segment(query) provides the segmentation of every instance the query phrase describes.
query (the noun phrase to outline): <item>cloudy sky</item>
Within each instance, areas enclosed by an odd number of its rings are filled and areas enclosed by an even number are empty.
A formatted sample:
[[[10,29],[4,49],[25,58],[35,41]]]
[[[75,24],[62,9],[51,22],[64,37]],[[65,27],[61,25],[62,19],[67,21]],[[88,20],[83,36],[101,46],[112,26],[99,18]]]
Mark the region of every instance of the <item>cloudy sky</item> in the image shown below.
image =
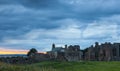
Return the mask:
[[[120,24],[119,26],[120,20],[120,1],[118,0],[0,0],[0,49],[4,50],[5,49],[12,50],[16,50],[20,51],[24,50],[28,50],[31,48],[35,48],[39,50],[40,51],[49,51],[51,48],[51,44],[54,43],[58,46],[62,46],[66,44],[70,45],[71,44],[76,45],[76,44],[81,46],[81,49],[88,47],[96,42],[96,41],[101,43],[106,42],[120,42]]]

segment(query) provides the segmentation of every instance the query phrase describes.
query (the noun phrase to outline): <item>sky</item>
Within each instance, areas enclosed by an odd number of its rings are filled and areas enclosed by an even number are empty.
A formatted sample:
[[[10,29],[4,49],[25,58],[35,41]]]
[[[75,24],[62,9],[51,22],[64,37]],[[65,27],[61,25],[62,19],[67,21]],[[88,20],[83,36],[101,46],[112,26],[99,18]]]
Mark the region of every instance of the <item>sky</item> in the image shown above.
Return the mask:
[[[64,46],[65,44],[72,45],[80,45],[80,49],[84,49],[90,46],[96,42],[102,43],[107,42],[112,42],[110,43],[116,42],[120,43],[120,19],[120,1],[118,0],[0,0],[0,54],[5,53],[12,53],[10,52],[19,53],[23,53],[27,51],[32,48],[36,48],[39,52],[51,51],[51,46],[54,42],[57,46]]]

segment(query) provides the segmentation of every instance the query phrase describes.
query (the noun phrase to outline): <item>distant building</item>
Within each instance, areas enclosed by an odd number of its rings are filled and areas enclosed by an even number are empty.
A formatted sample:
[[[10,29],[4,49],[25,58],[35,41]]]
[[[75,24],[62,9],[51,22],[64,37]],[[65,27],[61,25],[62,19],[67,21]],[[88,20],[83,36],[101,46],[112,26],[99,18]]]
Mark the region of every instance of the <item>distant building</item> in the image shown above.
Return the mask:
[[[75,46],[70,45],[70,46],[65,45],[64,49],[63,47],[56,47],[54,43],[52,46],[52,50],[47,53],[50,55],[50,58],[59,60],[72,61],[77,61],[81,60],[81,55],[80,46],[78,45],[73,45]]]

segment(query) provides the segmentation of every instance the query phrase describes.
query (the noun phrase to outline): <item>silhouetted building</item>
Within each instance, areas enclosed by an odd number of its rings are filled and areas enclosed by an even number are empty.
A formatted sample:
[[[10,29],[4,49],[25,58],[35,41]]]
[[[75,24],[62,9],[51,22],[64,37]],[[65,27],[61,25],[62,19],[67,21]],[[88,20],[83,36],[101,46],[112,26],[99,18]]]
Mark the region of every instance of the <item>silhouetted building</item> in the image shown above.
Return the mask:
[[[108,42],[106,42],[103,44],[99,45],[99,44],[100,43],[96,42],[94,47],[92,44],[92,46],[88,48],[88,49],[85,53],[85,59],[84,57],[85,60],[98,61],[116,61],[120,60],[120,43],[116,43],[112,44]]]
[[[59,60],[72,61],[79,61],[81,59],[81,55],[80,46],[78,45],[73,45],[75,46],[70,45],[70,46],[65,45],[65,48],[61,47],[53,47],[56,45],[52,46],[52,50],[47,53],[49,54],[51,58]]]

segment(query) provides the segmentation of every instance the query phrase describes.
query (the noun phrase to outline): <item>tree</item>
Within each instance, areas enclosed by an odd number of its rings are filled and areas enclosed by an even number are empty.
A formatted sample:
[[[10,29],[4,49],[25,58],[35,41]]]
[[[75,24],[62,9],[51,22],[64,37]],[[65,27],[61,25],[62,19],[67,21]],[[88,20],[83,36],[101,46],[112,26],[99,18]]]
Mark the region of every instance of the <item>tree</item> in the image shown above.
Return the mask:
[[[30,49],[30,50],[27,54],[27,56],[32,56],[36,53],[39,52],[34,48]]]

